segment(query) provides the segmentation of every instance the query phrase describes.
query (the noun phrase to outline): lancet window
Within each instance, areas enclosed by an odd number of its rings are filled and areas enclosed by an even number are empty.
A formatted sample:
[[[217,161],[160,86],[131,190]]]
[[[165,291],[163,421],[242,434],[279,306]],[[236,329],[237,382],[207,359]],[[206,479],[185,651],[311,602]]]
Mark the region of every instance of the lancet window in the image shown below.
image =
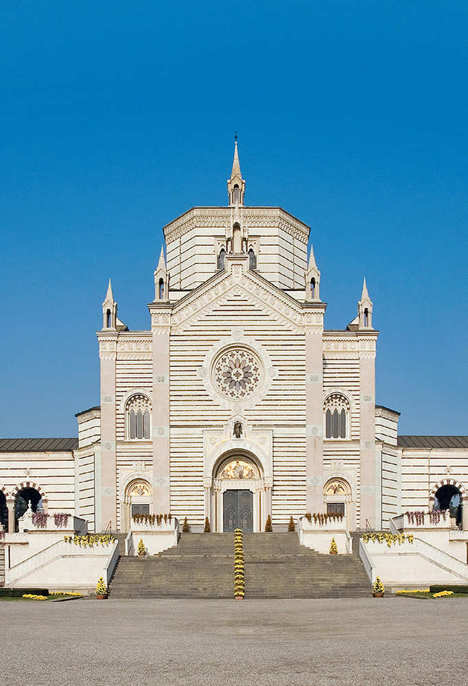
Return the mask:
[[[127,434],[127,438],[131,440],[149,440],[151,436],[150,426],[151,422],[151,404],[148,398],[142,394],[135,394],[127,401],[126,408]]]
[[[325,437],[330,439],[345,439],[348,437],[349,425],[349,417],[350,405],[348,399],[343,395],[339,393],[333,393],[327,397],[324,404],[325,424]]]

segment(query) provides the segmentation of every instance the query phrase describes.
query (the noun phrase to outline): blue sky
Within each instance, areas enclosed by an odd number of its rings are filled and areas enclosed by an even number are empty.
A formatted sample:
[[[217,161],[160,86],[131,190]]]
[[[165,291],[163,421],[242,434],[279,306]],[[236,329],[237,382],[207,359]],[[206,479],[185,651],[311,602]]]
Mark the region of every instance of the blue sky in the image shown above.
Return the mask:
[[[63,3],[56,0],[25,0],[0,4],[0,138],[1,322],[2,393],[0,400],[0,436],[75,436],[75,412],[99,403],[99,372],[95,332],[101,325],[101,304],[111,275],[121,317],[132,329],[150,328],[146,305],[152,298],[152,274],[161,246],[161,226],[193,205],[225,204],[234,130],[238,130],[241,167],[247,181],[246,204],[280,205],[308,223],[322,275],[321,295],[328,303],[326,328],[343,328],[354,316],[364,273],[374,302],[374,324],[381,332],[377,363],[377,402],[401,410],[400,433],[466,434],[467,235],[468,7],[466,1],[294,0],[244,3],[128,1]]]

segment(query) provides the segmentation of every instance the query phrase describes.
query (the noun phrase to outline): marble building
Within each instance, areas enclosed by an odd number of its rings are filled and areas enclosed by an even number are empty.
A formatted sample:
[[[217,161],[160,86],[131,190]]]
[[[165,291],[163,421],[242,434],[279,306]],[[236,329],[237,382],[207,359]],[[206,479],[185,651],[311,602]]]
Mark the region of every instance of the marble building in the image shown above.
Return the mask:
[[[389,520],[402,512],[431,508],[436,496],[443,506],[454,493],[464,502],[468,485],[468,436],[398,436],[398,412],[375,404],[375,363],[378,332],[374,327],[373,304],[364,278],[355,318],[340,331],[325,328],[326,304],[322,298],[321,274],[309,243],[311,228],[282,208],[245,205],[246,183],[242,176],[236,142],[231,175],[227,183],[226,207],[194,207],[164,226],[164,246],[154,273],[154,297],[149,304],[150,330],[132,331],[120,320],[110,281],[102,307],[102,329],[97,333],[101,371],[99,405],[77,414],[78,438],[66,439],[0,439],[0,510],[3,526],[12,529],[26,505],[69,513],[87,519],[90,530],[128,530],[132,514],[170,512],[179,518],[187,517],[193,530],[201,530],[207,516],[214,531],[232,530],[237,524],[247,530],[262,531],[270,514],[275,529],[284,531],[291,515],[296,518],[307,512],[344,513],[348,530],[387,527]]]

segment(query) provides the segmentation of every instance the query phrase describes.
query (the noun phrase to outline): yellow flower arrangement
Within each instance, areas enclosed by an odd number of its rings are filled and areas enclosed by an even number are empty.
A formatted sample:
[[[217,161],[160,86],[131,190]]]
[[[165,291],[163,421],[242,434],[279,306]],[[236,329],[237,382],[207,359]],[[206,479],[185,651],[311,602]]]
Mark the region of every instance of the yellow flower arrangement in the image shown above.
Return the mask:
[[[372,542],[375,543],[385,543],[389,548],[393,545],[401,545],[406,541],[411,544],[414,542],[414,535],[411,534],[407,535],[401,533],[399,534],[394,534],[387,532],[385,533],[376,533],[364,534],[362,537],[363,542],[366,543]]]
[[[334,555],[338,554],[338,550],[335,538],[332,538],[330,543],[329,554]]]
[[[73,544],[84,548],[88,547],[92,548],[97,545],[106,546],[114,543],[117,539],[113,536],[108,534],[100,535],[91,535],[86,535],[80,536],[76,535],[72,537],[73,536],[64,536],[64,542]]]
[[[138,557],[144,557],[146,554],[146,549],[142,538],[141,540],[140,538],[137,549],[137,553]]]
[[[380,578],[381,577],[376,577],[376,579],[373,585],[373,591],[374,595],[383,595],[385,591],[385,588],[383,583]]]
[[[107,587],[105,582],[104,581],[103,577],[99,577],[96,588],[96,596],[106,596],[107,594]]]
[[[22,597],[27,599],[43,601],[41,600],[48,600],[48,598],[47,596],[32,594],[23,594]]]
[[[411,589],[405,590],[407,589],[401,589],[397,591],[396,590],[396,594],[402,594],[415,593],[413,594],[422,593],[429,593],[430,591],[429,587],[424,589]]]
[[[452,591],[445,590],[440,592],[432,594],[433,599],[434,598],[436,598],[447,597],[452,595],[455,593]]]
[[[245,595],[245,571],[244,560],[243,537],[243,533],[240,529],[236,529],[234,533],[234,597],[237,599],[243,599]]]

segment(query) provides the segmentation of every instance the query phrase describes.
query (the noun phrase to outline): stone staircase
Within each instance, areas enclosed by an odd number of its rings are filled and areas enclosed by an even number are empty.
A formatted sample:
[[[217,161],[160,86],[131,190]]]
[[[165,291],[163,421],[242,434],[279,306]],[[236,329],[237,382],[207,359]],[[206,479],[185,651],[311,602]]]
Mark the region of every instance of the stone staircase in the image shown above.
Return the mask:
[[[360,559],[352,555],[335,555],[322,554],[300,545],[296,533],[271,533],[269,534],[244,534],[245,570],[246,587],[245,598],[329,598],[370,596],[370,583]]]
[[[349,555],[323,555],[300,545],[296,534],[290,533],[244,534],[246,589],[245,598],[321,598],[370,596],[370,583],[359,558]],[[220,534],[182,534],[178,546],[146,559],[122,556],[110,585],[110,595],[114,598],[134,598],[143,597],[166,598],[233,598],[233,533]]]
[[[120,558],[110,588],[111,598],[163,597],[168,598],[231,598],[233,594],[233,533],[225,534],[182,534],[178,546],[146,559],[124,556]]]

